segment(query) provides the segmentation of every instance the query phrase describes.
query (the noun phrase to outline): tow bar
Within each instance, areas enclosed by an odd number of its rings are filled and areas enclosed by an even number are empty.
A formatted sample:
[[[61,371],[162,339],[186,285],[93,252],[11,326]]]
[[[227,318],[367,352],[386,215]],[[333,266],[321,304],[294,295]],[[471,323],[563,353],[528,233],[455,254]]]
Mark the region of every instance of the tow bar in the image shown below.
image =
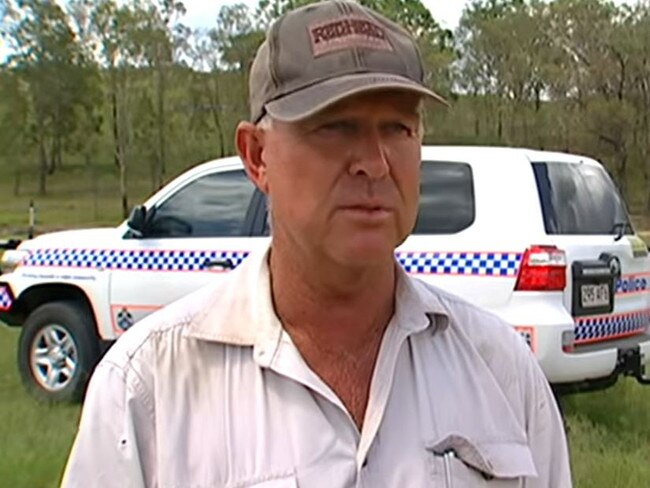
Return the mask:
[[[650,385],[650,377],[646,376],[646,368],[639,347],[619,350],[616,369],[625,376],[632,376],[641,384],[646,385]]]

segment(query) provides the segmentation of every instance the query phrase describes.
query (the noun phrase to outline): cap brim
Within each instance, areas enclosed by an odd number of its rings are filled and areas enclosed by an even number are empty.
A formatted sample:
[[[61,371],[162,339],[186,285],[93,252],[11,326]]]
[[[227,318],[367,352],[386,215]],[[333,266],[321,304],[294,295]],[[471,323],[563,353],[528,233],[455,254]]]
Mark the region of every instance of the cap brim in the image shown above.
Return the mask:
[[[369,91],[386,90],[400,90],[413,92],[448,106],[448,102],[441,96],[412,80],[398,75],[370,73],[363,73],[344,76],[326,80],[289,94],[267,103],[265,107],[266,112],[277,120],[285,122],[296,122],[312,116],[335,103],[347,97]]]

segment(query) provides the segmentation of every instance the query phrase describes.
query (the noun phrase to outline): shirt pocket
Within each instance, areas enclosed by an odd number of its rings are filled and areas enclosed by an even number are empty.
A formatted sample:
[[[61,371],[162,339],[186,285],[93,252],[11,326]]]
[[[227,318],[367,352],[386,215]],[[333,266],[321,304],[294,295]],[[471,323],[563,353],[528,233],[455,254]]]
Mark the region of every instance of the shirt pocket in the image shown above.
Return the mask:
[[[525,478],[537,476],[531,452],[527,445],[515,442],[483,443],[475,442],[461,435],[453,434],[446,437],[439,441],[426,443],[427,455],[430,462],[430,473],[434,486],[444,488],[514,488],[523,486]]]

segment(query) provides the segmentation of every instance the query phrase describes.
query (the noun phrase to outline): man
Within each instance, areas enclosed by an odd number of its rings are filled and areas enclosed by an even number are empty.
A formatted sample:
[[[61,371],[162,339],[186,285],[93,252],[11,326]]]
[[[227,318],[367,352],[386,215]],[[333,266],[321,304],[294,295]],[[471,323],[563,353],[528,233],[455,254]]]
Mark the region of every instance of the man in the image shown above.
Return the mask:
[[[254,487],[457,487],[482,486],[563,488],[571,485],[565,437],[550,389],[530,352],[513,330],[495,317],[406,275],[395,262],[393,251],[412,231],[418,206],[421,129],[420,106],[426,99],[442,100],[423,85],[423,71],[414,41],[403,29],[353,2],[329,1],[292,11],[273,24],[252,66],[250,79],[251,121],[238,125],[236,144],[250,179],[269,197],[273,242],[265,254],[251,257],[224,282],[207,287],[138,324],[111,349],[96,370],[89,388],[79,432],[64,478],[64,486]]]

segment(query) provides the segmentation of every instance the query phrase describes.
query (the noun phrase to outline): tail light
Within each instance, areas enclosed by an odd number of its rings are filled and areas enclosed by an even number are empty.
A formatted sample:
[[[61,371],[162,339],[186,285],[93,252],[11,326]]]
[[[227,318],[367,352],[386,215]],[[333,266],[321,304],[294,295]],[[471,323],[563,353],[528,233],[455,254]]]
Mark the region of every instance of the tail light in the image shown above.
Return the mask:
[[[562,350],[566,353],[575,352],[575,333],[572,329],[568,331],[564,331],[561,336],[562,340]]]
[[[555,246],[530,246],[525,253],[520,267],[515,290],[518,291],[563,291],[566,286],[566,255],[564,251],[559,249]]]

